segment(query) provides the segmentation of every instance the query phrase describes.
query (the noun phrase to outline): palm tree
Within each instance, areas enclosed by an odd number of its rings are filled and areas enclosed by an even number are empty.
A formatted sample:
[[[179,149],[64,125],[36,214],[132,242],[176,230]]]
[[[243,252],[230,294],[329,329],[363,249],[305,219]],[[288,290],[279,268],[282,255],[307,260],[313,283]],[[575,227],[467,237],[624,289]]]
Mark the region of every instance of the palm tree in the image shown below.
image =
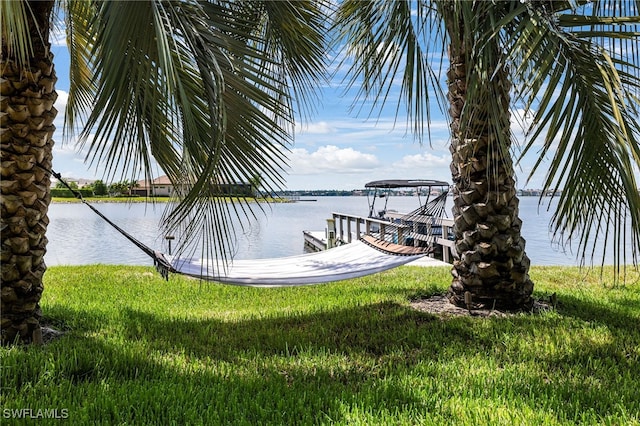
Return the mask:
[[[406,102],[406,111],[415,133],[420,138],[430,117],[429,103],[435,98],[442,105],[447,103],[441,95],[442,71],[448,57],[446,80],[450,120],[456,252],[449,294],[451,303],[512,309],[531,308],[533,287],[518,212],[510,125],[512,108],[522,107],[533,117],[527,130],[530,137],[522,152],[532,151],[536,143],[542,143],[535,169],[548,167],[543,189],[555,192],[562,188],[552,225],[554,235],[562,239],[577,240],[583,261],[591,248],[612,236],[616,264],[637,263],[640,244],[640,197],[634,171],[640,164],[640,36],[640,4],[627,1],[452,1],[371,1],[345,0],[340,6],[336,26],[351,62],[350,86],[360,86],[360,99],[370,99],[380,106],[391,96],[395,77],[402,79],[399,101]],[[440,57],[440,69],[431,66],[429,56]],[[545,157],[551,157],[547,166],[543,166]]]
[[[552,227],[560,237],[577,238],[584,258],[592,241],[613,234],[617,264],[626,263],[625,248],[629,248],[635,265],[640,244],[640,197],[633,171],[640,163],[640,126],[638,118],[640,76],[637,3],[625,1],[417,1],[384,0],[368,2],[345,0],[334,15],[321,1],[239,2],[216,0],[150,1],[142,2],[62,2],[71,57],[71,89],[65,118],[70,135],[79,126],[78,137],[90,163],[104,163],[109,175],[138,179],[140,169],[149,181],[156,163],[181,191],[178,207],[167,212],[165,225],[187,241],[210,242],[211,256],[226,257],[232,245],[229,217],[253,215],[250,205],[225,204],[208,195],[212,182],[248,181],[258,173],[268,193],[283,184],[282,171],[294,117],[294,98],[303,115],[309,113],[314,88],[324,69],[324,24],[327,17],[335,18],[335,26],[353,59],[351,83],[360,85],[362,96],[382,102],[389,98],[396,74],[401,74],[403,98],[416,136],[421,137],[430,117],[431,88],[441,105],[439,72],[427,60],[434,49],[444,58],[448,51],[447,85],[452,137],[451,146],[457,257],[454,264],[450,300],[460,305],[468,301],[503,308],[530,307],[533,285],[528,275],[529,263],[520,231],[510,130],[510,108],[521,105],[533,115],[525,152],[541,139],[540,159],[551,156],[544,190],[562,189]],[[2,124],[2,342],[38,339],[45,252],[55,95],[55,74],[48,42],[54,1],[4,2],[0,9]],[[626,240],[627,220],[632,231]]]
[[[175,188],[183,188],[178,205],[164,216],[167,228],[183,227],[183,242],[197,237],[210,243],[211,255],[225,258],[232,245],[229,217],[253,215],[249,202],[239,207],[209,196],[210,183],[219,181],[247,181],[259,173],[265,188],[277,188],[283,183],[282,172],[294,117],[294,102],[306,112],[324,68],[325,26],[321,2],[242,2],[210,0],[112,2],[67,0],[58,2],[64,16],[71,61],[70,86],[65,128],[69,137],[77,136],[89,162],[106,166],[106,178],[151,179],[156,165],[171,178]],[[2,54],[0,58],[2,106],[2,291],[1,320],[2,342],[39,340],[40,304],[45,268],[47,216],[54,127],[55,74],[49,39],[54,19],[54,1],[3,2],[0,11]]]
[[[258,173],[250,178],[249,183],[251,189],[251,193],[254,198],[261,196],[261,191],[260,189],[262,185],[262,177]]]

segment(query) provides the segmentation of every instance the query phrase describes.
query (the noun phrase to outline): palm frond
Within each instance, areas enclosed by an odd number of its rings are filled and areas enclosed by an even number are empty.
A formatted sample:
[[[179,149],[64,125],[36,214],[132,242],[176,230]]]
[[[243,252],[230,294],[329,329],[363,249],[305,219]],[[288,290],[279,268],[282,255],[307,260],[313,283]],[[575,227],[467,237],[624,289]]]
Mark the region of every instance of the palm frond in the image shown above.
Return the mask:
[[[415,137],[422,141],[425,122],[429,131],[431,119],[430,105],[433,95],[442,108],[445,103],[437,72],[431,67],[430,54],[434,46],[441,45],[437,52],[440,57],[445,58],[444,37],[437,10],[426,2],[390,1],[374,1],[366,2],[347,0],[340,4],[334,24],[337,36],[335,42],[338,47],[346,50],[346,58],[353,61],[348,67],[348,72],[346,81],[349,88],[358,87],[354,104],[372,101],[371,114],[377,106],[381,109],[392,96],[397,97],[396,104],[397,114],[404,103],[407,123]],[[401,74],[400,90],[395,94],[397,83],[395,79]],[[345,59],[338,65],[342,67],[348,66]]]
[[[0,19],[1,39],[3,43],[2,50],[4,54],[15,59],[19,68],[23,68],[28,62],[29,58],[33,55],[33,49],[28,24],[28,18],[31,13],[28,2],[19,1],[21,2],[8,1],[3,3],[0,9]]]
[[[527,18],[520,22],[520,36],[511,47],[511,57],[519,64],[516,75],[528,109],[535,110],[534,119],[523,155],[532,150],[541,139],[543,143],[532,174],[542,166],[546,157],[550,157],[543,189],[562,190],[552,222],[555,237],[578,241],[578,250],[583,260],[594,254],[596,245],[613,244],[616,265],[628,262],[627,252],[636,265],[640,246],[640,195],[634,171],[640,164],[640,125],[637,93],[640,86],[640,42],[636,36],[640,22],[637,12],[614,6],[629,2],[614,2],[603,8],[603,2],[595,2],[591,14],[582,18],[573,11],[568,17],[549,15],[528,2]],[[614,15],[622,10],[630,15]]]
[[[328,28],[327,18],[334,7],[330,2],[303,0],[293,2],[289,1],[273,1],[267,0],[258,2],[240,2],[241,7],[261,17],[259,24],[254,29],[254,38],[264,42],[264,46],[256,46],[259,50],[265,52],[272,60],[263,64],[270,72],[282,76],[274,81],[280,84],[280,89],[285,91],[284,86],[290,87],[292,91],[292,99],[296,104],[302,117],[309,118],[314,111],[317,104],[317,85],[326,83],[325,66],[326,35]]]
[[[155,164],[169,176],[175,187],[180,189],[178,202],[165,215],[165,226],[181,238],[180,248],[187,250],[197,241],[213,257],[228,259],[233,253],[233,218],[253,218],[255,205],[241,201],[237,204],[212,196],[212,188],[221,183],[249,182],[256,174],[264,177],[263,186],[269,190],[281,186],[287,147],[292,140],[287,127],[293,122],[292,95],[284,81],[292,81],[303,86],[298,101],[303,103],[324,68],[322,44],[324,35],[317,19],[305,11],[295,14],[298,2],[290,2],[290,15],[297,18],[295,27],[311,35],[309,42],[298,51],[292,44],[273,60],[270,55],[276,50],[258,29],[265,21],[275,28],[291,25],[291,20],[274,21],[279,12],[266,13],[265,8],[258,9],[258,13],[247,13],[243,3],[193,0],[178,2],[108,2],[96,4],[89,35],[85,37],[89,44],[80,57],[92,66],[94,75],[90,83],[82,86],[88,96],[78,96],[76,106],[82,110],[91,110],[84,124],[83,141],[88,148],[88,160],[105,164],[110,175],[117,173],[142,173],[149,179],[153,176]]]
[[[82,109],[91,107],[95,88],[91,87],[92,81],[92,72],[90,66],[89,49],[95,42],[90,38],[94,35],[91,30],[96,7],[94,3],[80,0],[67,0],[64,4],[64,14],[66,33],[66,38],[70,60],[69,73],[70,87],[74,88],[69,94],[65,114],[65,120],[63,136],[63,140],[72,140],[76,132],[76,117],[85,115],[89,112]]]

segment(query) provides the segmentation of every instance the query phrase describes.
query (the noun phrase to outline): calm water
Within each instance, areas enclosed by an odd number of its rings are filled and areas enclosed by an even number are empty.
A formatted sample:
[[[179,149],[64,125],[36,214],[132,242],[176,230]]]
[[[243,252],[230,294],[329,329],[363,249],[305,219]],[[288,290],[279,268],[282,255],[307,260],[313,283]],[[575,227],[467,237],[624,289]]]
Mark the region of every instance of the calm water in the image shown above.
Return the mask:
[[[274,204],[266,208],[266,214],[257,212],[258,218],[243,232],[238,232],[237,259],[265,258],[303,254],[303,230],[323,230],[332,212],[338,212],[366,216],[368,212],[368,202],[366,197],[317,197],[317,201]],[[87,207],[81,204],[52,204],[49,211],[50,222],[47,233],[49,241],[46,263],[50,265],[90,264],[94,263],[115,264],[152,265],[151,260],[143,253],[101,219]],[[523,235],[527,241],[526,250],[534,265],[578,265],[576,257],[570,253],[565,253],[551,242],[548,226],[551,214],[544,207],[538,208],[538,199],[534,197],[521,197],[520,202],[520,216],[523,221]],[[139,240],[151,247],[167,252],[166,242],[159,232],[159,221],[165,205],[125,204],[106,204],[95,204],[100,211]],[[388,207],[402,212],[412,210],[418,206],[418,197],[391,197]],[[450,212],[451,198],[446,205]]]

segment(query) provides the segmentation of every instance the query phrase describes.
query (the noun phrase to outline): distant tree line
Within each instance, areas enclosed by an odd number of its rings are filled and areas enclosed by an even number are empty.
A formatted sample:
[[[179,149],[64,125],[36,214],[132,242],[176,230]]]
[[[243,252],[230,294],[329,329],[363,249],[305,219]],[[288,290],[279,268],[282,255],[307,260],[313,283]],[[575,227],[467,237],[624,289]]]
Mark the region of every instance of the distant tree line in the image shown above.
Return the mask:
[[[77,183],[72,181],[66,183],[69,187],[78,192],[84,197],[101,196],[131,196],[131,190],[136,187],[139,186],[137,182],[126,180],[109,184],[109,185],[101,180],[97,180],[81,188],[79,188]],[[72,198],[76,197],[66,185],[59,181],[51,191],[51,197]]]
[[[343,196],[362,195],[362,190],[295,190],[293,191],[283,191],[277,195],[284,196]]]

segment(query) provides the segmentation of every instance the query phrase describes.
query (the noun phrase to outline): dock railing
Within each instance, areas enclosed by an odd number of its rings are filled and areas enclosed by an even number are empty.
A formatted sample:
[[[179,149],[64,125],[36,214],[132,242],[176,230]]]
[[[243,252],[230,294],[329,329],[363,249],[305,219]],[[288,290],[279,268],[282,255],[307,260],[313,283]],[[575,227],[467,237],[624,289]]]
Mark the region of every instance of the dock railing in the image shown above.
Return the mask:
[[[333,212],[331,217],[335,227],[335,238],[348,243],[365,235],[375,235],[376,237],[400,244],[405,244],[405,237],[416,246],[423,244],[434,244],[441,247],[443,260],[449,263],[453,262],[451,256],[455,249],[455,243],[450,237],[454,221],[448,218],[425,216],[424,220],[414,220],[404,223],[401,219],[393,221]],[[434,232],[438,228],[439,235]]]

